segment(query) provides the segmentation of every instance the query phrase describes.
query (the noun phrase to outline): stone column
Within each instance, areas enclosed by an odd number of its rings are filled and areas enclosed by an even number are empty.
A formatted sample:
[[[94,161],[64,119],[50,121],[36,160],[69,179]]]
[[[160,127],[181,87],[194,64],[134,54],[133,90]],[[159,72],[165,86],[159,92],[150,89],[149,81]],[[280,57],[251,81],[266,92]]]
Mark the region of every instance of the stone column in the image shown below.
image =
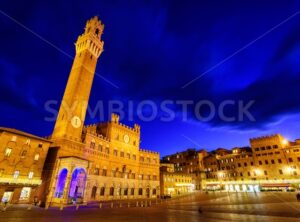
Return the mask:
[[[5,191],[5,187],[0,187],[0,201],[1,201]]]
[[[90,188],[89,180],[87,178],[86,180],[83,195],[83,202],[86,203],[87,203],[91,195],[92,194],[88,191],[92,190]]]
[[[18,202],[19,200],[22,188],[23,187],[18,187],[14,189],[13,195],[11,201],[12,204],[14,204]]]
[[[72,177],[71,172],[68,172],[66,179],[66,180],[63,193],[62,200],[63,204],[67,204],[68,202],[69,193],[71,182]]]

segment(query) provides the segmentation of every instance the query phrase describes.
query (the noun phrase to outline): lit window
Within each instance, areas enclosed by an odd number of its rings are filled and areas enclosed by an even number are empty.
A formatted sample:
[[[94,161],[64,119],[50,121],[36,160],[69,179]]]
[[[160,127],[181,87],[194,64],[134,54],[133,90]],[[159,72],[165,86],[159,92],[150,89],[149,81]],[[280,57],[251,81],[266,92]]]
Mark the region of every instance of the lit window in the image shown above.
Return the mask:
[[[17,138],[16,136],[12,136],[11,140],[12,142],[16,142]]]
[[[8,157],[11,155],[12,149],[10,148],[6,148],[5,152],[5,156]]]
[[[39,160],[39,156],[41,156],[39,154],[35,154],[34,159],[35,161]]]
[[[19,171],[15,171],[13,177],[15,179],[17,179],[19,176],[20,171],[19,173]]]
[[[31,179],[32,179],[34,174],[31,170],[31,172],[29,172],[28,178]]]
[[[30,187],[23,187],[21,191],[20,200],[25,200],[29,199],[30,195],[31,189]]]

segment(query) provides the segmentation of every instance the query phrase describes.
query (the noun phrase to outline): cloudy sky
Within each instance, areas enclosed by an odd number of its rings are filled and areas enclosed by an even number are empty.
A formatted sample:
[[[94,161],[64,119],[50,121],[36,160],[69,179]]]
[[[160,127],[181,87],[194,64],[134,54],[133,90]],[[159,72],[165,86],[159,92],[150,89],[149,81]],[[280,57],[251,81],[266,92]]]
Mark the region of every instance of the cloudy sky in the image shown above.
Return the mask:
[[[61,100],[72,63],[71,57],[75,55],[74,43],[83,30],[86,20],[97,14],[106,26],[102,38],[105,43],[104,50],[98,62],[97,71],[103,78],[95,76],[90,101],[90,107],[95,108],[99,101],[104,101],[104,109],[101,115],[87,116],[86,123],[95,123],[108,118],[108,101],[123,101],[125,115],[121,122],[131,125],[137,121],[141,126],[143,148],[159,151],[163,155],[188,148],[204,148],[211,150],[220,147],[230,148],[249,145],[249,138],[276,133],[280,133],[292,141],[300,136],[300,1],[211,1],[81,1],[71,4],[65,1],[1,1],[0,6],[1,41],[0,58],[0,125],[19,129],[42,136],[51,134],[55,122],[44,121],[50,115],[44,106],[48,100]],[[200,121],[194,113],[196,102],[209,101],[217,108],[225,101],[231,100],[236,104],[225,106],[225,116],[238,117],[238,102],[248,103],[254,101],[249,110],[255,121],[245,118],[241,121],[225,121],[216,114],[210,121]],[[159,107],[163,101],[192,101],[195,105],[189,105],[185,113],[178,104],[168,106],[175,114],[175,119],[167,122],[160,120],[167,114],[160,109],[154,121],[144,121],[139,118],[136,109],[129,110],[128,100],[136,107],[144,100],[151,100]],[[145,105],[142,110],[146,116],[151,114],[151,107]],[[202,116],[209,115],[209,109],[203,105]]]

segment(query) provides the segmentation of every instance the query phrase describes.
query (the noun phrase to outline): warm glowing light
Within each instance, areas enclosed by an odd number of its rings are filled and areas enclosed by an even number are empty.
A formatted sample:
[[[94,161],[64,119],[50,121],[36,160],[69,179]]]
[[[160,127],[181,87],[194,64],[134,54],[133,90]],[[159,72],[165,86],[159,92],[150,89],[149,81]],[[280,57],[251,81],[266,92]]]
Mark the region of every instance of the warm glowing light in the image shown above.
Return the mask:
[[[287,167],[286,170],[288,173],[291,173],[295,170],[291,167]]]
[[[260,175],[262,171],[258,169],[255,169],[254,171],[256,175]]]
[[[284,139],[282,142],[283,145],[287,145],[288,144],[288,140]]]
[[[224,173],[220,172],[218,174],[219,177],[224,177]]]

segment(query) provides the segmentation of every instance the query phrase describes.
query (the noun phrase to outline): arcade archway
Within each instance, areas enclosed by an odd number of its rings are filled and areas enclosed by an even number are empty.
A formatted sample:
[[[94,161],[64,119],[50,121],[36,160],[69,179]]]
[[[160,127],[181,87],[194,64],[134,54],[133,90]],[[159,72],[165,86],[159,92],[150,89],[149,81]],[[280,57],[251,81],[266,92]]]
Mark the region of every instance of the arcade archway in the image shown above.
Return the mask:
[[[85,185],[87,176],[86,171],[82,168],[77,168],[73,171],[70,183],[69,196],[71,198],[83,198],[84,194]]]

